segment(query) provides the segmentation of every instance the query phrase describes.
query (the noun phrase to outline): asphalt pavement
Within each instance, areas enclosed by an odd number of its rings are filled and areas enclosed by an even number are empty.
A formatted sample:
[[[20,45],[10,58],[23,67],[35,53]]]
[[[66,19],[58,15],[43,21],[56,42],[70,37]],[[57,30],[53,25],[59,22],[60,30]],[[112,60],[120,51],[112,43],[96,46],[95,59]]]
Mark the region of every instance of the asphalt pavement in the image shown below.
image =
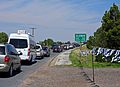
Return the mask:
[[[27,78],[28,78],[29,75],[34,72],[41,66],[45,64],[47,62],[52,58],[57,55],[59,54],[57,53],[51,53],[51,56],[49,57],[45,57],[42,59],[37,59],[35,63],[34,61],[34,63],[30,65],[22,64],[21,71],[22,72],[16,73],[15,74],[13,77],[9,77],[9,78],[2,74],[0,74],[0,87],[16,87],[20,84]]]

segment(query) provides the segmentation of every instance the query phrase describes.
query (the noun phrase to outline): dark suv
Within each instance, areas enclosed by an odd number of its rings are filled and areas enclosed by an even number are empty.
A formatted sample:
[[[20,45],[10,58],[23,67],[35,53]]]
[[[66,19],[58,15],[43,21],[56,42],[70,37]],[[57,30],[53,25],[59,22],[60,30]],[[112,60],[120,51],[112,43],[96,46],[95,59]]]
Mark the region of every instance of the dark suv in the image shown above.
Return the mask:
[[[63,50],[63,48],[59,45],[55,45],[52,47],[54,53],[55,52],[62,52]]]

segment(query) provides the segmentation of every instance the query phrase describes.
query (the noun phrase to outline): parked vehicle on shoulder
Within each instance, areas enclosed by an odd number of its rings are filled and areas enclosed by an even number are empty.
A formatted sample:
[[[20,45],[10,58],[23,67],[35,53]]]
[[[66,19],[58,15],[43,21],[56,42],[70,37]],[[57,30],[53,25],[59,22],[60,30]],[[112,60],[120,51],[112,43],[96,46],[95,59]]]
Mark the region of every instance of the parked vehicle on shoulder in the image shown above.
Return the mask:
[[[37,57],[38,58],[39,57],[44,58],[44,52],[41,45],[40,44],[36,44]]]
[[[49,57],[50,55],[50,48],[46,46],[43,47],[44,55],[45,56]]]
[[[13,71],[16,70],[20,71],[21,69],[21,60],[19,56],[20,55],[22,55],[22,53],[18,53],[13,45],[9,44],[0,44],[0,72],[5,73],[6,71],[7,75],[12,76],[13,76]]]
[[[35,49],[36,45],[36,44],[34,40],[33,41],[34,37],[32,35],[28,34],[27,33],[22,31],[23,30],[20,31],[19,29],[18,33],[11,33],[9,37],[8,42],[9,43],[13,45],[14,45],[14,46],[19,53],[19,51],[22,52],[23,55],[20,56],[22,61],[27,61],[27,63],[31,63],[35,60],[36,56],[36,47]]]

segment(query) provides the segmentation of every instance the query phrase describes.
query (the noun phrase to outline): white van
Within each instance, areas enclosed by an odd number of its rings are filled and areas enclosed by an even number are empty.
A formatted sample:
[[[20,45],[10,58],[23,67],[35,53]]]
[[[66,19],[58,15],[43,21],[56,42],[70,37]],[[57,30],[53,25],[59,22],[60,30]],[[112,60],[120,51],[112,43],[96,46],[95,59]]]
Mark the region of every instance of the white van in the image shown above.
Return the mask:
[[[31,38],[34,38],[30,35],[24,32],[25,33],[21,32],[23,33],[17,32],[19,33],[11,33],[9,37],[8,42],[9,43],[13,45],[14,45],[14,46],[18,52],[22,52],[22,55],[20,56],[21,60],[25,60],[29,62],[29,63],[33,62],[34,59],[35,61],[36,55],[36,47],[35,49],[36,44],[34,40]]]

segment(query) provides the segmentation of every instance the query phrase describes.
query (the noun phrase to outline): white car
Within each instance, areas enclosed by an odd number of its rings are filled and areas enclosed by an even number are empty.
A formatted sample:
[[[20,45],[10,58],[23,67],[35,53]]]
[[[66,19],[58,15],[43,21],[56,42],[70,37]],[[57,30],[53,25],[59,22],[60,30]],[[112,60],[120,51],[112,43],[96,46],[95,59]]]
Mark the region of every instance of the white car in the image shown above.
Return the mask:
[[[37,54],[36,52],[37,55],[37,59],[39,57],[44,58],[44,50],[43,50],[41,45],[40,44],[36,44],[36,50]]]

